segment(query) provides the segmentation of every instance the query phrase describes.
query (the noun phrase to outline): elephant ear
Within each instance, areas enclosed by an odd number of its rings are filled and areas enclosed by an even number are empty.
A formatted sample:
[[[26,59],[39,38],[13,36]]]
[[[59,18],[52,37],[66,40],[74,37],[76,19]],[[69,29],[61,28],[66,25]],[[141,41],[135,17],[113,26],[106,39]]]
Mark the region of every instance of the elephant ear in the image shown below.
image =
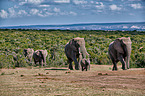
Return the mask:
[[[115,50],[120,53],[124,54],[124,51],[122,43],[123,45],[123,41],[122,40],[118,38],[118,39],[115,40],[113,45]]]
[[[69,43],[70,45],[72,50],[77,51],[76,44],[77,43],[73,38],[72,41],[71,39]]]

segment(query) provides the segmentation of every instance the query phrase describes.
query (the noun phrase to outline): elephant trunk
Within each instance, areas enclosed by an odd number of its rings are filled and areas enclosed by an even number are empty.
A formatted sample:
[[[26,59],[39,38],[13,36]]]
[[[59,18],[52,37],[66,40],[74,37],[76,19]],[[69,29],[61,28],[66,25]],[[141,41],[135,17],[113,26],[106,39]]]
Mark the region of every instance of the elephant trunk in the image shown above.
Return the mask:
[[[89,59],[89,55],[85,47],[85,41],[84,38],[79,38],[78,36],[77,38],[74,38],[74,41],[77,41],[78,44],[79,44],[80,48],[79,48],[79,54],[82,55],[79,57],[80,59],[86,58],[90,64],[90,59]],[[81,58],[80,58],[81,57]]]
[[[130,65],[129,64],[131,52],[131,43],[132,43],[130,39],[130,37],[129,37],[125,39],[123,39],[124,44],[125,43],[127,49],[127,53],[126,64],[126,68],[127,66],[128,70]]]

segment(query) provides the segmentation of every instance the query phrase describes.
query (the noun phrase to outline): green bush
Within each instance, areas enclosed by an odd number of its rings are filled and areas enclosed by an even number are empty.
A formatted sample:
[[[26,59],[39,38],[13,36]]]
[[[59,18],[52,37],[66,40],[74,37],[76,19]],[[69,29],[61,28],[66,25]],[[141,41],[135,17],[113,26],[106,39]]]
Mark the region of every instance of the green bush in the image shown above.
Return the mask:
[[[85,38],[86,46],[86,48],[89,54],[90,54],[90,58],[91,64],[101,64],[99,65],[106,64],[112,64],[111,60],[109,58],[108,54],[108,50],[109,44],[117,38],[119,38],[123,36],[126,37],[130,37],[132,41],[132,50],[130,62],[131,67],[145,67],[145,41],[144,36],[145,38],[145,32],[131,31],[114,31],[90,30],[92,31],[82,30],[78,31],[74,30],[33,30],[29,29],[25,30],[20,29],[16,30],[16,29],[11,30],[5,29],[7,30],[1,29],[0,32],[0,68],[10,68],[21,67],[32,66],[26,62],[26,58],[23,55],[23,49],[26,48],[32,48],[35,50],[42,49],[46,49],[48,52],[47,62],[47,66],[64,66],[69,63],[67,63],[67,59],[64,52],[64,48],[67,42],[71,39],[76,37],[80,37]],[[17,62],[13,62],[13,52],[15,52],[17,56],[18,60]],[[55,48],[55,59],[56,60],[52,59],[51,50]]]

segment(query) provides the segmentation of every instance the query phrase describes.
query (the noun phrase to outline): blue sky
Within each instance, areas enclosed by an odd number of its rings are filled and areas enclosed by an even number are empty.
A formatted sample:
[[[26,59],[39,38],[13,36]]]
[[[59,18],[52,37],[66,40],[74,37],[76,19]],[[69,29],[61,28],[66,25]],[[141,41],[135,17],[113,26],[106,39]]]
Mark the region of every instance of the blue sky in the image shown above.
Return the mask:
[[[120,22],[145,22],[145,0],[0,0],[0,26],[4,26],[23,25],[47,25],[66,24],[87,23],[101,23]]]

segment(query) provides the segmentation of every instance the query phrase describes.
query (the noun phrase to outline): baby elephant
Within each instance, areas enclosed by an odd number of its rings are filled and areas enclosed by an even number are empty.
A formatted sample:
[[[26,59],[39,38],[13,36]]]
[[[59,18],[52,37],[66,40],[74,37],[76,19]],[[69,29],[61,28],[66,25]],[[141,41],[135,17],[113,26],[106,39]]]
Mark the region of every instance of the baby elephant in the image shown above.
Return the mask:
[[[88,68],[89,70],[90,66],[90,65],[87,59],[83,58],[80,63],[81,63],[82,71],[86,70],[86,72]]]

